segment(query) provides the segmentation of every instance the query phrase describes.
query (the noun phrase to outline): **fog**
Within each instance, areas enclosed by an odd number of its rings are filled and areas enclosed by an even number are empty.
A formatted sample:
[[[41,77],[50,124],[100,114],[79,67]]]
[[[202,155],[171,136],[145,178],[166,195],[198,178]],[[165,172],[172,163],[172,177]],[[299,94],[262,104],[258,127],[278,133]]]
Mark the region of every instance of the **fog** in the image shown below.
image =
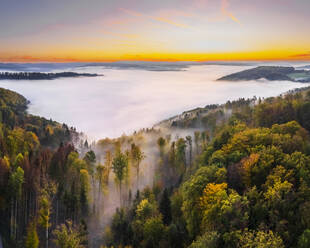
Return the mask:
[[[150,127],[159,121],[195,107],[203,106],[214,103],[222,103],[242,97],[246,98],[255,96],[260,97],[274,96],[292,89],[307,85],[303,84],[283,81],[279,82],[258,81],[242,82],[230,82],[214,81],[219,77],[252,67],[246,66],[212,65],[191,66],[181,71],[160,71],[113,69],[99,66],[77,67],[69,71],[96,73],[104,74],[104,76],[88,78],[69,78],[52,80],[32,81],[0,81],[0,86],[18,92],[32,102],[29,106],[29,113],[42,116],[76,127],[78,131],[83,131],[92,139],[98,139],[106,137],[118,137],[124,133],[128,134],[143,127]]]

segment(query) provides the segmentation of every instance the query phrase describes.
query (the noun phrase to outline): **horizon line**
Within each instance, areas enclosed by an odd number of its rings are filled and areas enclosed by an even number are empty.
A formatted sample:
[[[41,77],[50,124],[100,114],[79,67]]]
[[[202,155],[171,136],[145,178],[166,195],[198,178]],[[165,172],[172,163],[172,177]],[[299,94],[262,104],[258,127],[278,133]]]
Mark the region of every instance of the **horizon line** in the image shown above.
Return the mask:
[[[169,63],[179,63],[177,62],[184,63],[221,63],[221,62],[225,63],[233,62],[237,63],[244,62],[309,62],[310,64],[310,58],[300,59],[279,59],[275,58],[265,59],[258,59],[252,58],[254,59],[228,59],[206,60],[187,60],[169,59],[165,60],[149,59],[130,59],[108,60],[72,60],[68,59],[68,60],[63,59],[47,60],[41,59],[43,60],[37,59],[39,60],[28,60],[30,61],[24,60],[1,60],[0,58],[0,63],[4,64],[12,64],[16,63],[20,64],[33,63],[31,64],[44,63],[60,63],[58,64],[65,63],[106,63],[129,62],[146,62]]]

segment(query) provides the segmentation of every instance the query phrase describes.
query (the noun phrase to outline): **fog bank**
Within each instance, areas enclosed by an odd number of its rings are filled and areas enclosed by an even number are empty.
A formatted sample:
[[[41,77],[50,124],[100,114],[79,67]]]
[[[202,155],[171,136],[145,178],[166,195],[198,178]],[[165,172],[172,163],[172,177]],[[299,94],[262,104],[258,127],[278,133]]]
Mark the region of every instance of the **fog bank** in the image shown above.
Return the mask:
[[[247,82],[222,82],[214,81],[220,77],[235,72],[250,68],[249,66],[198,65],[192,66],[185,70],[177,71],[158,71],[136,70],[108,69],[104,67],[96,66],[80,67],[70,71],[104,74],[104,76],[93,78],[72,78],[36,81],[0,81],[0,87],[8,88],[22,94],[31,101],[29,108],[30,113],[66,123],[89,135],[93,139],[98,139],[106,137],[118,137],[124,133],[128,134],[143,127],[149,127],[163,119],[167,118],[193,108],[215,103],[222,103],[242,97],[265,97],[274,96],[294,88],[307,86],[303,84],[284,81],[280,82],[255,81]]]

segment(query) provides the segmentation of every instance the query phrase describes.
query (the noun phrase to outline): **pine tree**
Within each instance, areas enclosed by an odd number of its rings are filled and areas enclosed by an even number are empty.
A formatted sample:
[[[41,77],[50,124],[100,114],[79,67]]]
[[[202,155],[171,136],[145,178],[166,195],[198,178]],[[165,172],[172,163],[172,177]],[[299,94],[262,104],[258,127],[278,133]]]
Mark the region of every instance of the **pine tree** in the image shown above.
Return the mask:
[[[163,216],[163,222],[165,225],[169,225],[171,222],[172,217],[171,212],[171,201],[170,201],[167,188],[166,187],[163,193],[162,197],[160,201],[159,209],[161,213]]]

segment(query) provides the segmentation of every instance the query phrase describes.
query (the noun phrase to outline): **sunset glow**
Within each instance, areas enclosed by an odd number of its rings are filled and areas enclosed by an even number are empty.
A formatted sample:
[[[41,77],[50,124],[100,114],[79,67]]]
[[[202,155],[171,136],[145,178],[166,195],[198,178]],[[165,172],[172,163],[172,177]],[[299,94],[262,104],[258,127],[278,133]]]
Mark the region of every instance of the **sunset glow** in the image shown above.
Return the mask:
[[[308,13],[310,2],[306,0],[293,1],[289,0],[254,0],[250,1],[238,0],[198,0],[192,1],[178,0],[160,1],[118,0],[109,2],[101,0],[85,1],[81,0],[53,1],[52,5],[47,2],[38,4],[39,0],[21,1],[5,1],[1,7],[0,25],[2,31],[0,35],[0,61],[7,62],[30,62],[49,61],[54,62],[138,60],[149,61],[204,61],[227,60],[310,60],[310,36],[309,27],[310,17]],[[13,9],[17,14],[11,15]]]

